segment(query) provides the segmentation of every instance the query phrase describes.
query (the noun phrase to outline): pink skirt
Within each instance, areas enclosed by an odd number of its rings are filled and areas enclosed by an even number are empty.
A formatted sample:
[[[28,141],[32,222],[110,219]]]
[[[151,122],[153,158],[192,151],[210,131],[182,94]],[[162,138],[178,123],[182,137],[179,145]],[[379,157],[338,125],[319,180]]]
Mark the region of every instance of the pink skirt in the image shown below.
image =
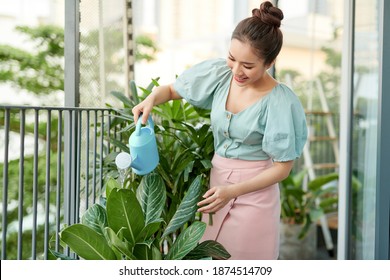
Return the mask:
[[[202,219],[207,225],[205,233],[201,241],[210,240],[214,240],[222,244],[231,255],[231,260],[274,260],[278,258],[279,248],[280,196],[278,183],[260,190],[237,197],[232,200],[223,208],[212,215],[212,225],[209,225],[209,214],[203,214]],[[273,165],[271,160],[261,161],[250,161],[235,159],[228,159],[215,154],[212,161],[213,166],[210,176],[210,186],[232,184],[252,178]]]

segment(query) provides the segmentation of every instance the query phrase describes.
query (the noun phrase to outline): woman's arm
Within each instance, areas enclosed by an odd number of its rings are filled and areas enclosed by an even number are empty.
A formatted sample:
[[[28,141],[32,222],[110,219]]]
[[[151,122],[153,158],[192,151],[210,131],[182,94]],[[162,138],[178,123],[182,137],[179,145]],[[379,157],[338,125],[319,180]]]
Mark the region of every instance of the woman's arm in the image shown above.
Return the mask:
[[[174,99],[179,99],[183,98],[174,90],[173,84],[168,84],[170,85],[165,85],[154,88],[152,92],[142,102],[137,105],[133,107],[132,111],[134,118],[134,123],[137,123],[140,114],[142,113],[142,122],[144,125],[147,121],[149,115],[153,108],[153,106],[161,104]]]
[[[286,162],[274,162],[273,166],[265,170],[258,175],[248,180],[234,184],[222,186],[214,186],[209,189],[203,196],[204,200],[203,200],[198,203],[199,209],[197,211],[207,213],[213,213],[217,211],[223,207],[232,199],[245,194],[259,190],[272,185],[281,181],[286,178],[289,174],[293,166],[294,161],[288,161]]]

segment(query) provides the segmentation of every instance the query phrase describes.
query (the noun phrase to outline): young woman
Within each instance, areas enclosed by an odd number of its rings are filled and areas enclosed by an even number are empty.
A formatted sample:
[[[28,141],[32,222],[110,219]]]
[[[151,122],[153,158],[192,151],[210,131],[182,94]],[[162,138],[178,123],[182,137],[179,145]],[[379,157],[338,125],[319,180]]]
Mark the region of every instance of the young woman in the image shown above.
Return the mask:
[[[185,71],[173,84],[158,87],[143,101],[133,108],[134,122],[142,112],[142,122],[145,123],[149,114],[154,106],[171,100],[183,98],[195,106],[211,109],[211,123],[214,136],[215,154],[212,161],[213,166],[210,175],[210,187],[198,204],[203,219],[208,225],[202,240],[215,240],[222,244],[231,255],[231,259],[277,259],[279,246],[280,201],[278,183],[289,175],[293,165],[293,161],[300,156],[307,137],[307,131],[304,111],[298,98],[291,89],[275,80],[267,71],[273,64],[282,46],[283,37],[279,28],[283,17],[283,12],[268,1],[262,3],[259,8],[252,11],[252,16],[241,21],[234,30],[227,59],[215,59],[202,62]],[[207,213],[213,213],[213,223],[209,226]]]

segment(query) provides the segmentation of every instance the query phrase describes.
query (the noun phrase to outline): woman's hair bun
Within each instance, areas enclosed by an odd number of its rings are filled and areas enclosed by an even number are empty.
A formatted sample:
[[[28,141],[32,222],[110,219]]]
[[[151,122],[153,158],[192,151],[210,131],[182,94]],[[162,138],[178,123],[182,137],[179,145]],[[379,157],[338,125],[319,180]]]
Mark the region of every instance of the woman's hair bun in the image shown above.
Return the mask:
[[[258,8],[252,10],[252,16],[255,17],[259,18],[263,23],[274,26],[279,27],[284,16],[282,11],[278,8],[274,6],[271,2],[267,1],[266,1],[261,4],[259,9],[256,9]]]

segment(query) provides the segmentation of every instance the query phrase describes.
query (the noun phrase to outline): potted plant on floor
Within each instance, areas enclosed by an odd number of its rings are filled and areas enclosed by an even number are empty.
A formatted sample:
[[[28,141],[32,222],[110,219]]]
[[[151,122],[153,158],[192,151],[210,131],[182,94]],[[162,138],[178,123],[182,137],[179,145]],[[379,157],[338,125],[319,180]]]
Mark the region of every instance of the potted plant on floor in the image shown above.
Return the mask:
[[[324,214],[337,211],[337,189],[336,184],[338,177],[338,173],[333,173],[321,176],[309,182],[306,190],[303,189],[303,182],[307,172],[304,170],[296,174],[292,174],[280,183],[281,203],[281,212],[280,259],[315,259],[317,247],[317,240],[316,221]]]

